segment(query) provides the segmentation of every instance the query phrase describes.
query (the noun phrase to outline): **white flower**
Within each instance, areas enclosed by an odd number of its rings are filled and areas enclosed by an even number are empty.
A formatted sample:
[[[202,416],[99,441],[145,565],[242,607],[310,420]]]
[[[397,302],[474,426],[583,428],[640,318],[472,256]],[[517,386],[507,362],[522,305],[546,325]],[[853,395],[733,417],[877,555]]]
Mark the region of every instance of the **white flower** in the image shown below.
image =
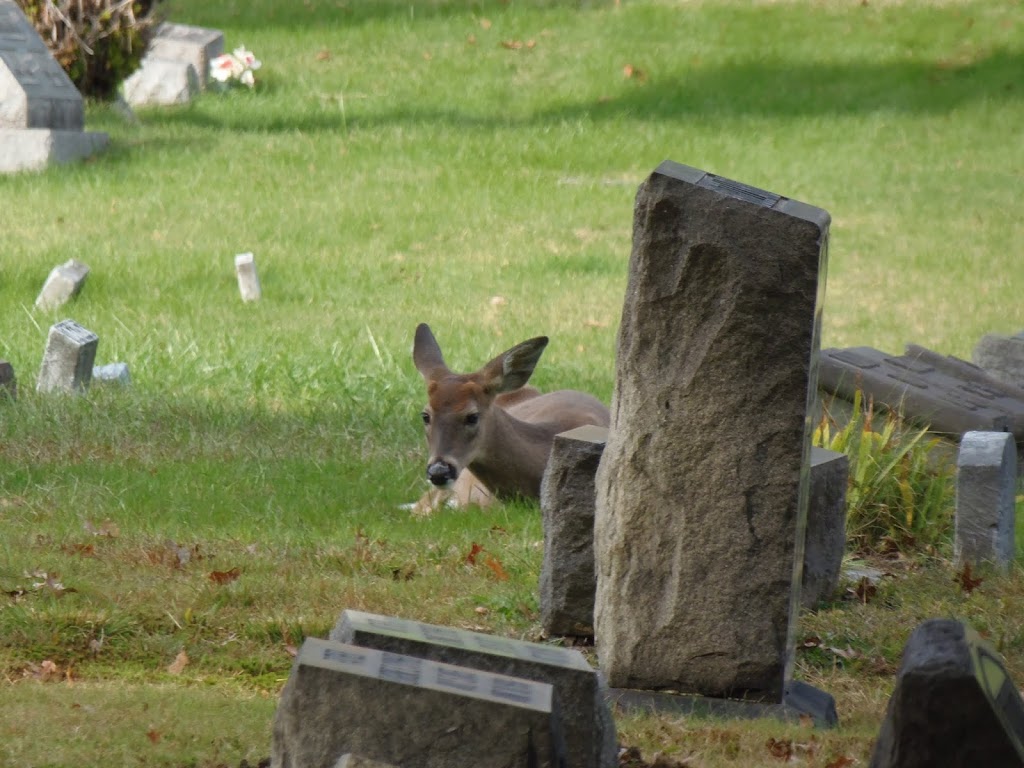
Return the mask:
[[[254,76],[251,70],[247,69],[241,74],[239,78],[241,82],[251,88],[254,87]]]
[[[243,46],[237,48],[230,54],[223,54],[210,61],[210,76],[219,83],[227,84],[232,80],[237,80],[250,88],[254,87],[255,81],[253,71],[260,68],[262,63],[257,59],[253,53]]]

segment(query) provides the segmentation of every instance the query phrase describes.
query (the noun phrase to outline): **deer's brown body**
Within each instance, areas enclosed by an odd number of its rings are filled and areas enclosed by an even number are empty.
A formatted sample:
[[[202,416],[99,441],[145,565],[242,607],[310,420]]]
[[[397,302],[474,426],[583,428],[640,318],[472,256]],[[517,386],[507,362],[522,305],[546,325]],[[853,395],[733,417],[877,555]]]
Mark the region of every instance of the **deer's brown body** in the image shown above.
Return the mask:
[[[428,403],[423,413],[430,453],[426,475],[436,487],[453,489],[458,503],[479,502],[484,495],[537,497],[555,435],[582,425],[609,425],[608,408],[591,395],[570,389],[544,394],[526,385],[548,341],[546,337],[533,338],[506,351],[472,374],[451,373],[429,327],[422,323],[416,330],[413,358],[427,385]]]

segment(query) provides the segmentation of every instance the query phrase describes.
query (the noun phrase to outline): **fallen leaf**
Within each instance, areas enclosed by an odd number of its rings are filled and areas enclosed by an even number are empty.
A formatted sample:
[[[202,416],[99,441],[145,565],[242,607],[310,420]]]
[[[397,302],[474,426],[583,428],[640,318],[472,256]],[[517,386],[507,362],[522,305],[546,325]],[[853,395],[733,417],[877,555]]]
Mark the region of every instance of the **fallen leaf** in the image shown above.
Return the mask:
[[[855,587],[852,591],[854,595],[862,604],[867,604],[870,600],[874,598],[877,593],[877,587],[871,583],[870,579],[865,576],[860,579]]]
[[[488,30],[492,27],[492,22],[486,18],[480,18],[480,25],[484,30]]]
[[[288,656],[293,657],[293,658],[297,656],[298,650],[296,646],[291,644],[284,644],[284,649]]]
[[[327,61],[331,59],[331,54],[329,50],[324,49],[317,52],[315,59],[318,61]]]
[[[483,606],[478,606],[474,608],[474,612],[480,615],[488,615],[490,611],[487,607]]]
[[[855,761],[854,758],[844,755],[838,757],[834,760],[826,764],[825,768],[847,768],[853,765]]]
[[[98,526],[96,526],[87,520],[83,524],[85,530],[95,536],[99,536],[109,538],[117,538],[119,535],[119,528],[112,520],[108,519]]]
[[[39,666],[38,670],[33,677],[44,682],[59,678],[61,674],[59,666],[51,660],[44,660]]]
[[[65,554],[78,555],[85,557],[95,557],[95,547],[92,543],[86,544],[80,544],[68,544],[62,545],[61,549]]]
[[[527,49],[531,49],[535,48],[536,44],[535,40],[531,39],[526,41],[525,46]]]
[[[973,577],[971,565],[969,561],[964,563],[963,569],[957,576],[957,580],[962,590],[965,594],[970,595],[977,587],[981,585],[984,579],[979,577]]]
[[[801,643],[801,647],[806,648],[813,648],[820,647],[822,644],[821,638],[817,636],[807,636]]]
[[[208,578],[216,584],[220,585],[224,585],[234,581],[240,577],[241,571],[239,567],[235,567],[227,571],[213,571],[208,574]]]
[[[801,713],[799,717],[799,722],[801,727],[806,728],[814,728],[814,718],[812,715],[805,713]]]
[[[150,727],[146,734],[151,743],[156,744],[160,742],[161,738],[161,733],[151,726]]]
[[[471,565],[476,565],[476,558],[479,553],[483,551],[483,547],[475,542],[473,542],[470,551],[465,558],[465,562]]]
[[[189,659],[185,651],[183,650],[178,653],[175,659],[167,668],[167,672],[172,675],[180,675],[189,663]]]
[[[489,555],[485,559],[485,565],[490,568],[497,580],[501,581],[505,581],[509,579],[509,576],[499,561],[495,558]]]
[[[520,40],[504,40],[499,44],[503,47],[510,50],[518,50],[523,48],[523,42]]]
[[[645,82],[647,78],[646,72],[630,64],[626,64],[623,68],[623,74],[626,79],[634,79],[640,82]]]
[[[792,740],[770,738],[765,745],[772,756],[785,761],[791,760],[793,756],[793,744]]]

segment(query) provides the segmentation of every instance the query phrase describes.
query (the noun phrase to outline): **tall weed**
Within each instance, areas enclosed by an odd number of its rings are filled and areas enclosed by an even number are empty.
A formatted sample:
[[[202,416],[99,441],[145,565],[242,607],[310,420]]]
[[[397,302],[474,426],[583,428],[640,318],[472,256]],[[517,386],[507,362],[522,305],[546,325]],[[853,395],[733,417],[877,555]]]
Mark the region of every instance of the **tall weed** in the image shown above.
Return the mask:
[[[913,552],[947,553],[950,544],[955,501],[955,469],[939,438],[928,438],[928,429],[909,426],[900,413],[887,410],[877,414],[871,398],[865,405],[862,391],[855,392],[851,419],[841,428],[827,407],[813,438],[815,445],[844,453],[849,457],[849,483],[847,493],[847,539],[852,550],[865,553]]]

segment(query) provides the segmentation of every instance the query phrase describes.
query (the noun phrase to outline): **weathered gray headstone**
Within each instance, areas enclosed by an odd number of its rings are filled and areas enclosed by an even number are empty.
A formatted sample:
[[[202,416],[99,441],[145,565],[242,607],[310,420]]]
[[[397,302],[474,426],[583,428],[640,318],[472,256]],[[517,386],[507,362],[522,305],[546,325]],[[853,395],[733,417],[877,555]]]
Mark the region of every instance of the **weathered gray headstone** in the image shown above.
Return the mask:
[[[985,432],[975,431],[964,434],[958,456],[954,551],[954,558],[959,565],[968,562],[977,565],[986,562],[1002,567],[1008,566],[1015,556],[1015,494],[1017,474],[1016,448],[1012,434],[1001,432]]]
[[[0,128],[13,129],[37,128],[80,132],[84,127],[84,102],[71,80],[56,61],[20,8],[13,0],[0,0]]]
[[[842,562],[846,544],[846,493],[849,475],[849,459],[842,453],[812,446],[810,470],[811,474],[804,553],[804,561],[801,594],[803,608],[811,609],[830,597],[838,587]]]
[[[84,133],[84,102],[71,80],[60,67],[18,5],[12,0],[0,0],[0,172],[8,173],[29,170],[40,170],[51,164],[68,162],[86,157],[104,148],[109,141],[105,133]]]
[[[130,372],[127,364],[122,362],[117,362],[93,367],[92,378],[94,382],[113,383],[125,386],[130,385],[131,381]]]
[[[332,768],[343,754],[354,754],[408,768],[462,768],[469,765],[535,765],[539,768],[559,768],[566,756],[557,720],[558,701],[550,685],[363,647],[310,638],[303,643],[281,697],[273,724],[271,768]]]
[[[60,307],[81,291],[90,271],[87,265],[71,258],[66,262],[55,267],[49,274],[35,302],[36,307],[46,310],[52,310]]]
[[[607,438],[607,427],[585,426],[555,436],[541,487],[540,502],[544,533],[544,552],[539,582],[541,624],[549,635],[592,636],[596,581],[593,544],[594,536],[595,476]]]
[[[851,401],[858,388],[877,405],[882,405],[928,426],[932,431],[958,436],[969,431],[1014,431],[1018,439],[1024,439],[1024,404],[1015,391],[1004,389],[996,379],[984,384],[974,373],[963,375],[953,363],[937,361],[931,356],[915,351],[897,357],[867,346],[844,349],[826,349],[821,352],[820,383],[824,390]]]
[[[261,296],[261,288],[257,274],[254,256],[251,252],[235,255],[235,265],[238,284],[242,299],[246,302],[259,300]]]
[[[598,675],[578,651],[541,644],[526,642],[395,618],[345,610],[329,636],[332,640],[524,679],[551,684],[556,692],[560,708],[559,716],[569,758],[567,765],[582,768],[614,768],[617,764],[617,749],[614,724],[604,698],[605,689]]]
[[[993,649],[972,630],[952,619],[933,619],[923,623],[913,632],[906,645],[897,680],[870,764],[871,768],[974,768],[982,766],[1020,766],[1024,763],[1024,707],[1019,693]]]
[[[7,399],[13,401],[17,399],[17,386],[15,372],[11,363],[5,360],[0,359],[0,401]]]
[[[974,349],[972,355],[973,361],[996,379],[1019,388],[1024,388],[1024,333],[1013,336],[1005,336],[990,334],[983,336]]]
[[[612,687],[661,689],[780,702],[793,664],[809,474],[808,463],[829,221],[827,211],[675,163],[665,162],[640,186],[635,205],[633,250],[618,342],[610,437],[598,471],[595,546],[598,583],[595,616],[598,655]]]
[[[178,61],[191,64],[198,76],[200,88],[205,88],[209,80],[210,62],[224,52],[224,34],[217,30],[181,24],[163,23],[156,30],[146,54],[147,59]]]
[[[170,106],[190,103],[200,90],[200,78],[193,65],[187,61],[154,58],[147,56],[142,61],[139,68],[121,84],[123,96],[128,105],[135,107],[148,106]]]
[[[47,345],[45,350],[37,383],[37,392],[61,392],[82,393],[89,388],[98,342],[98,336],[72,320],[63,320],[50,327]]]

